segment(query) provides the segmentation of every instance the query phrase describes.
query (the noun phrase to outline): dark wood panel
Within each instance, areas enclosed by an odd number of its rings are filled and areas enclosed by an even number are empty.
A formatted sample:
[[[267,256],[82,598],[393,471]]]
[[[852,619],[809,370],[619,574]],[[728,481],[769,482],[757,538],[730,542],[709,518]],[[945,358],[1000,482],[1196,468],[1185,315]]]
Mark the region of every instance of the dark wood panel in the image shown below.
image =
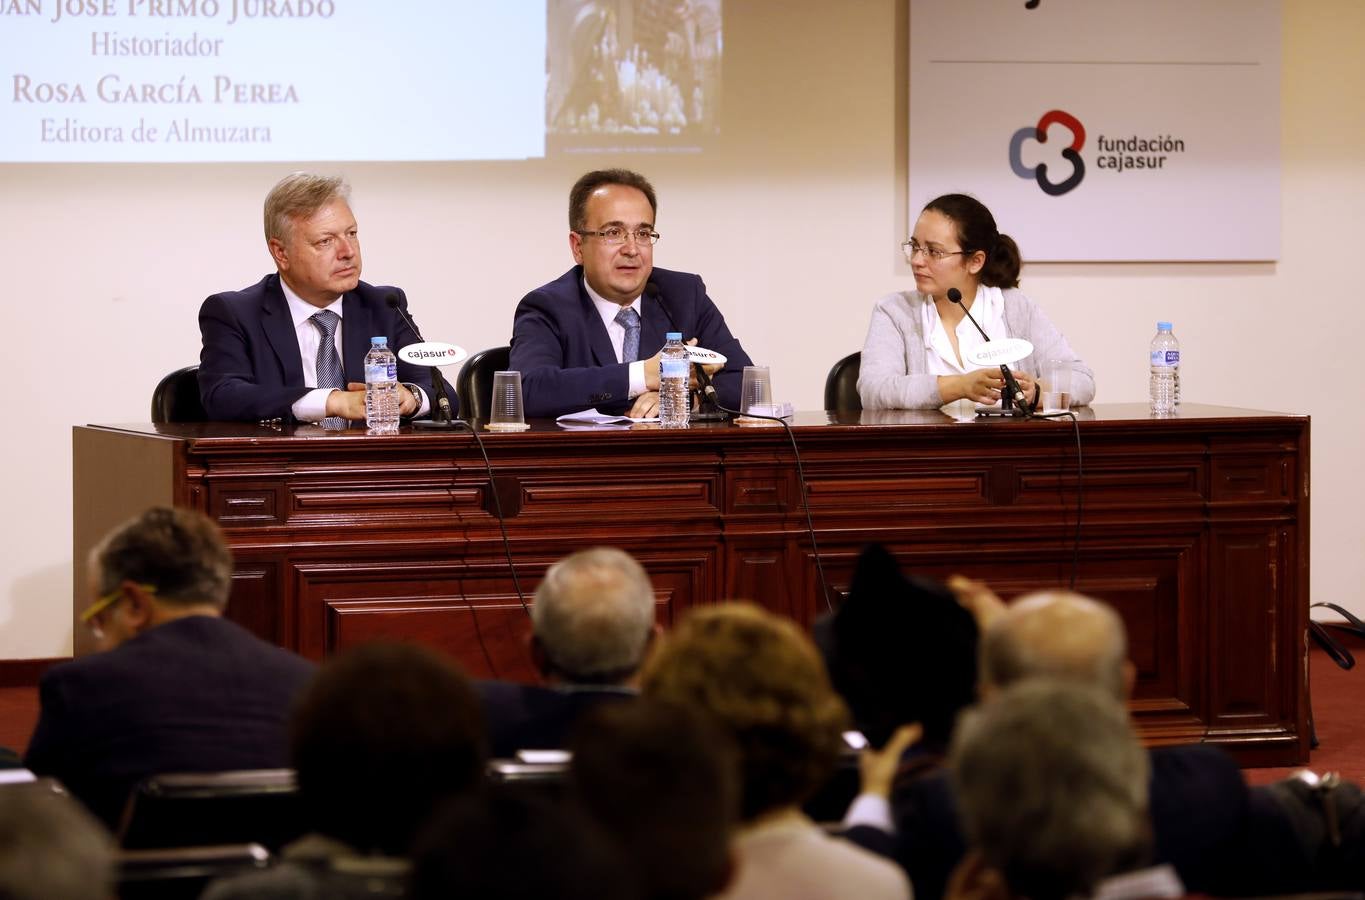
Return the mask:
[[[452,653],[476,676],[534,680],[525,644],[530,633],[529,614],[535,588],[557,555],[545,555],[530,561],[518,560],[518,575],[527,607],[523,607],[504,562],[485,558],[456,560],[444,556],[385,558],[359,555],[346,562],[320,561],[298,564],[292,572],[296,599],[296,647],[317,659],[370,637],[417,641]],[[663,626],[671,625],[684,610],[714,596],[715,557],[709,548],[674,547],[663,550],[647,547],[629,548],[649,572],[656,592],[658,619]]]
[[[1211,544],[1215,567],[1225,575],[1213,588],[1212,599],[1213,628],[1212,641],[1224,650],[1211,672],[1211,721],[1215,726],[1238,729],[1262,727],[1278,719],[1277,669],[1291,663],[1292,654],[1278,644],[1277,617],[1282,606],[1280,585],[1284,566],[1282,536],[1275,531],[1257,530],[1236,531],[1224,528],[1214,535]]]
[[[958,572],[986,580],[1007,597],[1068,583],[1076,553],[1078,480],[1075,433],[1070,423],[1036,421],[956,422],[936,411],[797,414],[792,432],[801,453],[830,601],[825,599],[787,432],[703,424],[686,430],[564,431],[545,421],[520,434],[484,434],[493,477],[469,434],[408,431],[389,437],[219,424],[75,428],[76,560],[109,527],[153,501],[203,507],[222,522],[239,558],[231,615],[258,633],[316,658],[371,637],[421,641],[451,652],[475,674],[530,679],[526,614],[518,599],[493,504],[496,489],[522,590],[529,598],[548,564],[574,550],[598,544],[621,546],[641,559],[655,581],[661,622],[671,624],[686,608],[727,599],[750,599],[807,625],[846,591],[857,555],[868,541],[883,541],[914,571],[940,576]],[[1085,464],[1077,588],[1113,604],[1127,625],[1138,681],[1133,713],[1149,741],[1215,741],[1261,763],[1290,764],[1306,759],[1303,634],[1308,601],[1308,421],[1305,417],[1188,405],[1175,417],[1153,421],[1141,405],[1079,410]],[[89,600],[78,591],[72,614]]]
[[[285,646],[293,646],[293,635],[287,624],[288,603],[284,602],[283,584],[280,559],[253,558],[239,551],[234,562],[231,592],[226,612],[228,618],[267,640]]]

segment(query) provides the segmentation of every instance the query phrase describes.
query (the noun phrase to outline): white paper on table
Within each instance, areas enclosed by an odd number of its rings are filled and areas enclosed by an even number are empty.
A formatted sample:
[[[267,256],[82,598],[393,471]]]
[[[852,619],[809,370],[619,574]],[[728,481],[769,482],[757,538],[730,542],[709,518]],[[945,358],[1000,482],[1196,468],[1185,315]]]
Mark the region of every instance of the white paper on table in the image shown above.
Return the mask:
[[[565,414],[556,419],[556,423],[562,426],[570,427],[579,426],[596,427],[615,426],[619,427],[640,423],[659,422],[659,417],[635,418],[622,415],[615,415],[603,414],[594,409],[589,409],[578,412]]]

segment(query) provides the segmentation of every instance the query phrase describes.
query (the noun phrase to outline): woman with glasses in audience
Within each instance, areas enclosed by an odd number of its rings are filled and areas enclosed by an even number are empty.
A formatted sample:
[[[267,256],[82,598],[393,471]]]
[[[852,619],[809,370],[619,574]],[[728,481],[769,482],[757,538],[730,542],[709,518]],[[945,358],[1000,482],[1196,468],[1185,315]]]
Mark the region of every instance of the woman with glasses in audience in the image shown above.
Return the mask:
[[[1010,367],[1028,402],[1036,403],[1041,389],[1040,370],[1046,360],[1072,360],[1071,406],[1092,402],[1095,390],[1093,371],[1077,358],[1064,337],[1031,299],[1018,290],[1021,256],[1014,240],[998,231],[992,213],[976,199],[962,194],[948,194],[932,200],[919,215],[911,239],[901,245],[912,268],[917,290],[888,294],[876,303],[862,353],[858,388],[864,409],[934,408],[961,401],[990,405],[999,401],[1006,384],[998,366],[983,368],[967,362],[967,352],[985,341],[967,316],[967,310],[992,339],[1021,338],[1033,344],[1033,353]],[[954,290],[960,294],[960,304],[948,296]]]

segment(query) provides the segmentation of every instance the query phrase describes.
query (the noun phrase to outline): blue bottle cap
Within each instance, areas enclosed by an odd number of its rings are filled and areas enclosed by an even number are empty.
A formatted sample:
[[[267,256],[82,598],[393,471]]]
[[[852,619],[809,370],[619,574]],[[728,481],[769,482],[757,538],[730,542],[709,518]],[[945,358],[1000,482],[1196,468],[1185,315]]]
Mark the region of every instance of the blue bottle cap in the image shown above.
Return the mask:
[[[682,341],[682,334],[679,332],[666,332],[666,340],[672,341],[673,340]]]
[[[387,338],[384,336],[375,336],[371,338],[371,346],[385,346],[387,343]]]
[[[1158,331],[1172,331],[1172,325],[1170,322],[1160,321],[1158,324]]]

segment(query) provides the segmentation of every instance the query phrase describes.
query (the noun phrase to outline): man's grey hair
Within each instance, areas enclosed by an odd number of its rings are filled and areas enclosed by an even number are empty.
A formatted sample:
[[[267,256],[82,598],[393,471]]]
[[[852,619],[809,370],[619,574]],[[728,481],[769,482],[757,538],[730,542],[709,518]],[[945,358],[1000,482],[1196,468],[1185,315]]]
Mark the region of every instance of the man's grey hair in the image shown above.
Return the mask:
[[[643,567],[627,553],[614,548],[594,548],[572,554],[551,566],[537,589],[532,614],[534,633],[556,674],[569,681],[583,683],[620,683],[632,676],[639,667],[653,630],[655,601],[652,585]]]
[[[1004,614],[994,621],[983,636],[980,648],[980,672],[983,685],[1000,689],[1022,679],[1041,676],[1069,679],[1097,685],[1119,699],[1126,699],[1125,662],[1127,658],[1127,642],[1123,622],[1112,607],[1091,598],[1071,592],[1056,591],[1030,594],[1014,602]]]
[[[1148,811],[1148,757],[1134,734],[1124,705],[1094,686],[1037,677],[1011,686],[965,715],[957,727],[949,754],[950,771],[966,834],[987,865],[1002,874],[1014,895],[1039,900],[1054,900],[1091,895],[1099,880],[1144,865],[1151,846]]]
[[[231,590],[232,555],[218,526],[201,513],[181,508],[153,507],[115,530],[91,551],[92,572],[98,594],[108,594],[125,581],[153,586],[157,600],[168,604],[195,605],[210,603],[221,609],[225,608]]]
[[[101,824],[68,794],[55,792],[46,782],[7,786],[0,802],[0,896],[8,900],[80,900],[114,896],[113,841]]]
[[[350,187],[340,176],[325,176],[302,172],[295,172],[280,180],[267,195],[264,206],[264,229],[267,240],[276,239],[286,243],[291,235],[294,219],[309,218],[334,200],[349,200]]]

